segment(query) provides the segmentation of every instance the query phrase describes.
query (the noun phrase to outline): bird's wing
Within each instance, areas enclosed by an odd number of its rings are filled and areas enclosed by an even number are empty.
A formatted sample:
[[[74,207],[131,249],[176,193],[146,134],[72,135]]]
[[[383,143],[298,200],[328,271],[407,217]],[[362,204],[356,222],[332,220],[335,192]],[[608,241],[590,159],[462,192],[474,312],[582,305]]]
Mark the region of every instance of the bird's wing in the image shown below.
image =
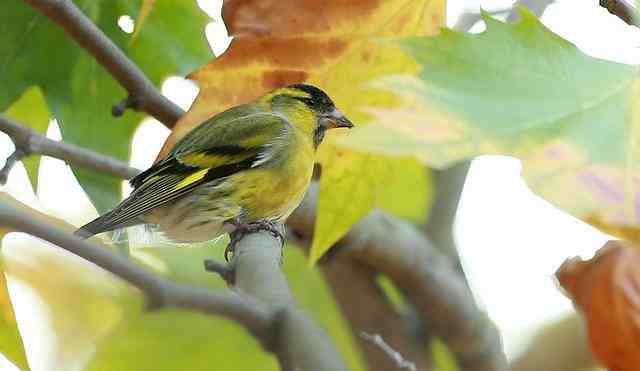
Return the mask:
[[[113,210],[95,221],[91,232],[98,233],[125,225],[155,208],[189,193],[201,184],[218,180],[251,168],[256,164],[264,162],[270,147],[274,141],[280,139],[287,133],[291,126],[285,119],[272,113],[252,112],[221,121],[217,116],[199,126],[184,137],[165,158],[129,181],[134,188],[133,193]]]

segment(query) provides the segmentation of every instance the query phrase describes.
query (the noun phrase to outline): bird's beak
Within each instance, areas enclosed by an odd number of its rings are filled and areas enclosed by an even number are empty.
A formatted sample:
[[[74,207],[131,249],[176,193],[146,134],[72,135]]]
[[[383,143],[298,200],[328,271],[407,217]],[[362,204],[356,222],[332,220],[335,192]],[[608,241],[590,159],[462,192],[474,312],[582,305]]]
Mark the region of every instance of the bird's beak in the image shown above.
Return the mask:
[[[328,129],[337,128],[352,128],[354,125],[341,111],[336,108],[335,107],[332,111],[322,116],[321,120],[323,125]]]

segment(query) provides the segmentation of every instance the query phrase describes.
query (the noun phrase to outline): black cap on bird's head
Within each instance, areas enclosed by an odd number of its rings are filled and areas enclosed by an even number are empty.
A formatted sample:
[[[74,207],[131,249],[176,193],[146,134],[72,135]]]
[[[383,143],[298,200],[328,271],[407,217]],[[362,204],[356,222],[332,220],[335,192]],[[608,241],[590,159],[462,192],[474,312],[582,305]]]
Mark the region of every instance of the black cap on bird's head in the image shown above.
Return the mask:
[[[304,97],[297,97],[295,98],[303,102],[317,114],[319,119],[317,123],[327,129],[344,127],[347,128],[353,128],[353,123],[345,117],[343,113],[339,110],[337,108],[333,102],[325,92],[314,86],[306,84],[296,84],[288,86],[288,88],[295,89],[308,94]]]
[[[316,128],[314,134],[314,143],[316,147],[320,144],[323,139],[326,130],[336,128],[352,128],[354,125],[335,105],[326,93],[320,89],[314,86],[306,84],[293,84],[286,88],[293,89],[306,93],[304,96],[294,98],[301,101],[314,111],[318,118]]]

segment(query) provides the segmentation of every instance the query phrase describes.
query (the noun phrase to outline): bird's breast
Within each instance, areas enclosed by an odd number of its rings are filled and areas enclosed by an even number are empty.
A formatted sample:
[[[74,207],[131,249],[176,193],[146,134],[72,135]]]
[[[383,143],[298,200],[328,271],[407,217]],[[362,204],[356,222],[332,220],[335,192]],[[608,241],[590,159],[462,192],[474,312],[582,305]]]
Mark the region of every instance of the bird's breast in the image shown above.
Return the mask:
[[[265,219],[277,220],[282,221],[288,217],[299,204],[303,198],[312,176],[315,152],[309,143],[299,143],[294,147],[287,150],[291,151],[285,154],[280,162],[254,169],[243,174],[238,174],[233,181],[238,185],[234,188],[239,192],[235,195],[246,214],[246,222],[250,222]]]

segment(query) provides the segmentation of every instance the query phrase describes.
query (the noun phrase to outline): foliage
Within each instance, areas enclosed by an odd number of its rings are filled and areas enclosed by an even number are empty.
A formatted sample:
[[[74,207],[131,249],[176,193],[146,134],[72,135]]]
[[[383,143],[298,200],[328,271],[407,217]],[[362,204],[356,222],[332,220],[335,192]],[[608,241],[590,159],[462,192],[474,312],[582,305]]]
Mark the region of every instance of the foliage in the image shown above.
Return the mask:
[[[200,94],[186,116],[179,122],[166,144],[161,156],[186,132],[209,116],[224,109],[250,100],[278,86],[300,82],[312,83],[326,90],[344,113],[359,125],[366,125],[373,117],[362,110],[368,106],[390,107],[396,103],[390,94],[369,87],[364,83],[370,79],[396,73],[418,72],[417,64],[398,50],[379,45],[374,39],[394,35],[415,36],[436,34],[444,20],[444,0],[423,0],[419,2],[402,0],[386,1],[329,2],[319,7],[317,1],[232,1],[224,3],[223,16],[231,35],[236,35],[227,52],[190,75],[200,86]],[[383,207],[402,216],[424,217],[431,189],[428,173],[413,159],[398,160],[387,156],[367,154],[336,148],[333,134],[329,134],[319,153],[322,170],[316,226],[310,257],[314,262],[355,223],[375,207]],[[406,184],[411,184],[413,193],[406,192]]]
[[[545,28],[533,15],[523,9],[520,23],[506,24],[483,15],[488,30],[477,36],[446,30],[435,36],[444,22],[444,0],[329,2],[318,7],[318,1],[225,1],[223,17],[235,38],[228,52],[189,75],[201,86],[200,95],[187,115],[180,121],[165,144],[161,156],[189,130],[213,114],[251,99],[277,86],[302,81],[322,86],[358,126],[351,135],[331,133],[319,151],[321,174],[316,226],[310,257],[314,263],[357,222],[375,207],[421,222],[431,201],[432,185],[427,165],[441,167],[482,154],[508,154],[523,160],[525,178],[533,190],[557,206],[602,229],[640,243],[639,158],[638,68],[591,58]],[[77,367],[98,370],[137,368],[160,370],[221,368],[275,370],[277,365],[241,327],[222,319],[179,310],[147,311],[139,292],[81,260],[25,238],[20,259],[3,259],[0,269],[0,351],[23,370],[29,369],[3,272],[31,287],[46,305],[59,344],[53,355],[56,368]],[[143,115],[130,112],[116,120],[108,109],[127,94],[92,57],[71,41],[61,28],[22,2],[11,1],[0,14],[0,110],[44,134],[52,113],[61,127],[63,140],[127,161],[131,137]],[[125,0],[103,1],[77,0],[77,4],[157,85],[170,74],[186,74],[211,57],[202,32],[208,19],[193,0]],[[614,371],[637,366],[637,286],[636,251],[617,246],[603,250],[592,262],[566,264],[558,279],[587,317],[594,353]],[[287,249],[284,268],[298,303],[326,328],[352,369],[364,368],[350,332],[318,271],[307,266],[299,249]],[[202,260],[221,253],[221,245],[180,249],[164,247],[133,250],[132,258],[172,280],[222,290],[221,281],[202,270]],[[121,197],[119,180],[74,167],[76,176],[100,212],[112,207]],[[430,350],[443,370],[458,369],[445,346],[435,339]],[[33,187],[37,190],[39,157],[23,160]],[[134,34],[128,35],[116,26],[121,14],[137,20]],[[402,293],[387,284],[382,286],[399,310],[403,309]],[[33,218],[43,218],[70,231],[73,227],[34,211]],[[13,230],[0,228],[0,238]],[[16,202],[0,194],[2,202]]]
[[[33,106],[34,111],[50,110],[58,121],[64,140],[128,161],[131,138],[143,114],[127,112],[122,118],[112,117],[110,108],[126,97],[126,91],[85,51],[75,44],[61,28],[22,1],[9,1],[0,13],[0,86],[0,112],[12,105],[29,86],[38,86],[44,94],[48,109],[41,101]],[[207,60],[211,55],[203,33],[207,18],[194,1],[165,0],[157,1],[144,20],[144,28],[138,27],[136,41],[129,44],[130,37],[117,26],[119,16],[127,14],[135,19],[139,12],[141,0],[131,1],[122,0],[104,1],[81,0],[75,2],[145,73],[156,85],[170,75],[184,75]],[[121,182],[110,177],[75,167],[74,172],[99,211],[109,210],[121,199]]]
[[[378,124],[362,128],[341,142],[346,146],[369,152],[407,156],[413,154],[429,165],[441,167],[482,154],[502,154],[516,156],[523,161],[524,177],[531,189],[556,206],[609,232],[620,232],[637,241],[640,220],[638,187],[640,183],[639,150],[638,144],[640,119],[635,102],[639,98],[638,68],[588,57],[568,42],[549,31],[527,10],[521,9],[522,20],[516,24],[502,23],[484,14],[487,30],[480,35],[470,35],[447,30],[435,38],[405,38],[395,41],[423,67],[420,77],[401,75],[379,79],[375,84],[402,97],[404,105],[394,108],[369,108]]]

